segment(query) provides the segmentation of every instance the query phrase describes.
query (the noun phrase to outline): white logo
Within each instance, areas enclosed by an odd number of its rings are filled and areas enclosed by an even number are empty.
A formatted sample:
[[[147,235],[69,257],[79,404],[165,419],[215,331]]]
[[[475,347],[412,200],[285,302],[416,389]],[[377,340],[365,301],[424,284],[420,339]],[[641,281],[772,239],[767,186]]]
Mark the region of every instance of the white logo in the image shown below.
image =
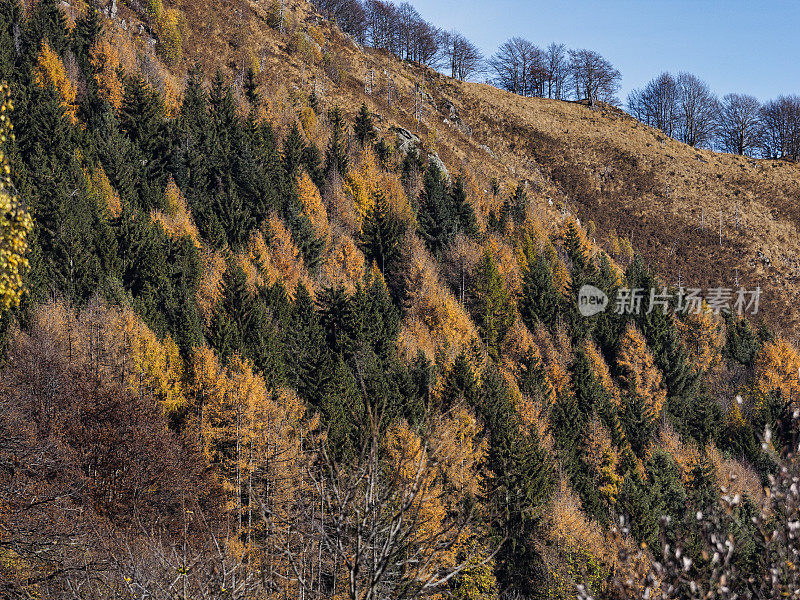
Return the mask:
[[[586,284],[581,287],[578,294],[578,309],[581,315],[585,317],[591,317],[605,310],[609,301],[607,295],[601,290],[591,285]]]

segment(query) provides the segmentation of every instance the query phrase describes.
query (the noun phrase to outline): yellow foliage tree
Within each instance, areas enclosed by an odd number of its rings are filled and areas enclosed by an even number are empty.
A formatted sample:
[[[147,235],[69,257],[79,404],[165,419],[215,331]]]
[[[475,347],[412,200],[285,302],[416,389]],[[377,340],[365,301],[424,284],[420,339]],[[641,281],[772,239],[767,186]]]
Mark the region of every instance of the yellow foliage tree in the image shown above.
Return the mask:
[[[481,428],[470,410],[461,404],[448,414],[436,425],[432,437],[433,458],[444,475],[443,479],[460,498],[466,493],[476,498],[479,493],[481,482],[480,467],[487,451],[487,439],[481,435]]]
[[[186,201],[173,179],[170,177],[165,191],[166,211],[155,210],[151,211],[151,219],[162,226],[165,232],[174,239],[178,239],[188,235],[197,249],[201,248],[200,235],[194,223]]]
[[[96,168],[91,174],[85,173],[88,192],[95,200],[100,207],[106,209],[110,217],[117,218],[121,213],[122,208],[120,196],[114,189],[104,171],[102,165],[98,163]]]
[[[58,55],[52,50],[47,42],[43,42],[38,57],[35,72],[35,80],[38,86],[43,89],[52,86],[56,91],[65,114],[73,124],[77,123],[76,89],[68,77],[63,63]]]
[[[318,237],[323,239],[327,239],[329,234],[329,226],[327,212],[321,198],[320,192],[307,173],[304,170],[298,178],[297,182],[300,200],[303,208],[303,213],[310,221]]]
[[[348,291],[352,292],[356,284],[363,279],[365,272],[365,260],[363,254],[349,235],[338,233],[334,233],[330,252],[321,270],[324,276],[325,283],[329,285],[343,285]]]
[[[420,540],[431,539],[441,528],[447,514],[443,501],[443,492],[435,470],[430,460],[427,447],[423,446],[422,441],[404,420],[390,427],[386,434],[386,451],[393,485],[400,489],[414,489],[419,490],[413,501],[412,511],[416,514],[417,522],[415,537]]]
[[[637,328],[631,323],[627,327],[621,339],[617,362],[623,387],[623,393],[628,397],[637,399],[643,403],[644,417],[648,424],[653,424],[659,418],[663,406],[666,400],[666,391],[662,384],[662,374],[656,365],[644,338]]]
[[[300,114],[300,123],[306,135],[311,139],[313,139],[316,133],[318,125],[318,121],[315,111],[310,107],[306,106],[301,109]]]
[[[703,310],[698,313],[687,314],[683,319],[677,320],[677,326],[688,352],[690,361],[698,372],[704,372],[710,369],[719,361],[720,355],[719,351],[724,341],[720,318],[707,310]]]
[[[119,76],[120,60],[117,48],[106,40],[101,38],[95,41],[90,50],[89,59],[96,72],[94,76],[100,95],[116,108],[120,107],[123,97],[123,84]]]
[[[183,14],[177,9],[172,8],[170,9],[162,10],[156,21],[156,32],[159,39],[158,49],[158,53],[169,66],[175,66],[182,60],[183,40]]]
[[[307,474],[313,455],[305,447],[317,447],[319,422],[317,418],[306,419],[304,404],[293,392],[286,390],[268,390],[262,378],[254,372],[251,364],[235,355],[224,366],[210,348],[202,347],[195,350],[192,359],[193,381],[193,419],[199,435],[202,450],[227,493],[227,506],[236,518],[241,538],[246,539],[245,550],[252,553],[252,560],[257,562],[264,558],[263,547],[286,548],[284,534],[271,531],[275,523],[289,523],[297,496],[313,492]]]
[[[28,267],[27,250],[27,237],[34,225],[29,213],[17,194],[11,179],[11,171],[7,156],[3,150],[8,142],[13,142],[14,137],[10,114],[13,109],[9,87],[4,82],[0,87],[0,311],[18,305],[23,291],[22,275]]]
[[[134,376],[129,383],[129,387],[134,393],[143,389],[151,392],[160,402],[165,412],[176,412],[184,407],[186,399],[182,385],[183,377],[183,363],[177,344],[168,336],[162,341],[129,309],[122,314],[122,323],[131,357]]]
[[[202,268],[200,281],[197,291],[197,302],[200,315],[206,326],[210,326],[215,306],[221,297],[221,284],[226,268],[225,258],[217,251],[204,247],[200,253]]]
[[[800,390],[800,355],[796,347],[783,338],[779,338],[765,344],[757,356],[755,362],[756,386],[760,398],[772,393],[777,393],[782,400],[791,404],[792,411],[797,410],[800,405],[798,394]]]
[[[588,450],[586,454],[587,463],[593,470],[593,475],[597,489],[609,508],[613,508],[616,504],[623,479],[618,473],[619,454],[612,444],[610,433],[607,429],[597,418],[590,422],[586,438],[586,443]]]
[[[610,398],[616,408],[620,408],[621,404],[619,388],[612,379],[609,367],[600,351],[594,342],[590,340],[588,340],[585,347],[587,357],[591,366],[593,374]]]

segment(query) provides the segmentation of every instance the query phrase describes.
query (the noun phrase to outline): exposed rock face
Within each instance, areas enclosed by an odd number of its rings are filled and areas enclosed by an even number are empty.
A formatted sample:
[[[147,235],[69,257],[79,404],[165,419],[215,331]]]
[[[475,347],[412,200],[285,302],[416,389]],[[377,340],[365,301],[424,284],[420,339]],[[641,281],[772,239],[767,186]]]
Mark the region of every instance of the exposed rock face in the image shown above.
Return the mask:
[[[434,153],[428,153],[428,160],[436,165],[441,172],[448,181],[450,180],[450,176],[448,171],[445,165],[438,155]]]
[[[444,99],[438,108],[441,113],[445,115],[444,123],[450,126],[456,127],[466,134],[471,136],[472,130],[461,118],[456,107],[450,100]]]
[[[398,127],[393,127],[391,130],[395,132],[397,139],[397,147],[400,154],[405,155],[409,150],[414,149],[420,145],[421,141],[419,137],[406,129]]]

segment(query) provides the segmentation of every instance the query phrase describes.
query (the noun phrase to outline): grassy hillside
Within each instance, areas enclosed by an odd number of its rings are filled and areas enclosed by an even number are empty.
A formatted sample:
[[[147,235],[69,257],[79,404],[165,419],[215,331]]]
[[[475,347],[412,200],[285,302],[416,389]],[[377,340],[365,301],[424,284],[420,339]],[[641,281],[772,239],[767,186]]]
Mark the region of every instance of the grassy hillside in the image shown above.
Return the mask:
[[[625,237],[661,275],[665,284],[697,287],[763,288],[762,312],[772,326],[794,337],[798,322],[793,303],[800,275],[797,202],[800,168],[791,162],[758,160],[693,148],[669,138],[611,107],[592,108],[576,103],[521,97],[487,85],[456,81],[367,48],[361,48],[323,21],[306,2],[287,3],[284,35],[269,26],[275,12],[262,2],[229,2],[214,7],[177,2],[189,23],[184,64],[199,58],[210,74],[219,67],[235,78],[254,56],[265,67],[261,79],[270,91],[284,87],[310,92],[317,73],[317,94],[321,94],[323,65],[310,62],[302,51],[292,53],[294,35],[311,27],[319,28],[326,52],[335,57],[337,81],[325,80],[327,102],[339,105],[353,117],[362,101],[380,118],[379,127],[401,126],[418,133],[425,144],[435,145],[448,167],[473,173],[486,191],[492,178],[498,178],[507,190],[519,181],[529,181],[535,208],[546,221],[555,221],[564,208],[584,223],[595,222],[597,240],[609,252],[615,247],[610,235]],[[414,88],[425,76],[426,95],[421,124],[414,120]],[[373,94],[364,94],[364,69],[374,70]],[[386,108],[386,68],[391,72],[392,108]],[[720,213],[722,217],[722,239],[720,245]],[[449,118],[454,108],[457,119]]]

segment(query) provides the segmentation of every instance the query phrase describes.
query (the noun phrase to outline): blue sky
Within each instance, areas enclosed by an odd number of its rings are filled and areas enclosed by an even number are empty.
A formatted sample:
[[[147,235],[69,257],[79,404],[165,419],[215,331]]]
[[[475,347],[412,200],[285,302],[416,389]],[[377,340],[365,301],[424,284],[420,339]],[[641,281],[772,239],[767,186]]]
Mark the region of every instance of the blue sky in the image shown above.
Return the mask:
[[[568,47],[594,49],[607,58],[623,73],[622,101],[632,88],[639,87],[663,70],[692,72],[706,81],[719,96],[729,92],[750,93],[763,101],[782,93],[800,93],[800,2],[783,0],[770,1],[716,0],[598,0],[545,1],[537,0],[411,0],[425,19],[444,29],[458,29],[489,55],[503,41],[515,35],[525,37],[543,47],[552,41],[565,42]]]

